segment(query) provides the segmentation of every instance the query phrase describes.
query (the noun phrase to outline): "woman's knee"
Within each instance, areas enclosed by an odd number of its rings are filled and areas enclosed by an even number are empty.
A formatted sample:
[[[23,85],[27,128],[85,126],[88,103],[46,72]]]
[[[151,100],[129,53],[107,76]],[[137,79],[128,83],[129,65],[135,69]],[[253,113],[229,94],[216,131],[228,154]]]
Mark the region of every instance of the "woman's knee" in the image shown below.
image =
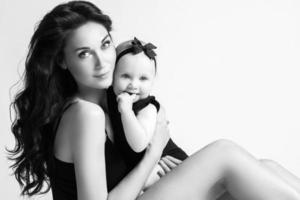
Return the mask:
[[[203,162],[203,161],[205,157],[208,161],[213,162],[214,165],[219,166],[223,169],[227,169],[226,170],[230,168],[241,161],[245,161],[245,158],[248,158],[249,156],[245,150],[244,150],[238,145],[234,142],[230,140],[224,139],[219,139],[215,141],[214,141],[198,151],[195,155],[196,158],[199,158],[199,162]]]
[[[208,145],[210,147],[217,150],[219,152],[229,152],[234,151],[232,152],[239,151],[241,150],[241,147],[234,142],[230,140],[226,139],[219,139],[213,142]]]
[[[234,142],[230,140],[226,139],[219,139],[209,144],[208,147],[211,148],[212,152],[213,152],[219,157],[224,158],[221,160],[225,160],[227,164],[229,162],[233,163],[242,159],[249,158],[250,154],[246,151],[240,146]]]
[[[259,160],[262,165],[270,169],[276,170],[276,171],[280,170],[281,171],[285,170],[280,164],[273,160],[269,159],[261,159]]]
[[[259,159],[260,162],[265,165],[272,166],[277,166],[278,164],[274,161],[270,159]]]

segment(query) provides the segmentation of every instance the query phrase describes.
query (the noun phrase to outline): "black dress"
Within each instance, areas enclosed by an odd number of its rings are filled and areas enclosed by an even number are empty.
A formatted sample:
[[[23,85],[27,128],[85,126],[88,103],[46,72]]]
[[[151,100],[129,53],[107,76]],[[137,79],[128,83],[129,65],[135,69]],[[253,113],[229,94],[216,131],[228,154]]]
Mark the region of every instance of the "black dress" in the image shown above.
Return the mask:
[[[133,151],[127,142],[122,123],[120,114],[118,110],[118,104],[116,100],[116,96],[114,92],[112,87],[110,87],[107,93],[108,107],[108,111],[111,122],[114,135],[114,141],[117,147],[123,156],[128,167],[132,169],[139,163],[143,156],[145,152],[145,150],[139,153]],[[170,155],[180,160],[185,160],[188,156],[185,152],[174,143],[170,138],[167,144],[163,151],[162,156]],[[154,96],[150,96],[146,98],[138,101],[133,104],[133,110],[136,115],[140,110],[144,108],[151,103],[156,107],[157,111],[160,109],[160,104],[156,101]]]

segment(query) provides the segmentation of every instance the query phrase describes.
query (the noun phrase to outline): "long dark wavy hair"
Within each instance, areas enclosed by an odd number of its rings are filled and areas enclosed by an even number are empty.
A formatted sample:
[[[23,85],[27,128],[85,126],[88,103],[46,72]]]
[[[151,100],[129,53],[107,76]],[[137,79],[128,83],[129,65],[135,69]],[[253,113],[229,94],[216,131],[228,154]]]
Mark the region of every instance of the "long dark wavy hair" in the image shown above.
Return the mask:
[[[111,19],[92,3],[84,1],[70,1],[70,2],[58,5],[53,10],[46,14],[37,27],[30,41],[28,53],[25,63],[24,82],[24,88],[18,92],[10,106],[15,112],[15,118],[12,124],[11,129],[16,141],[14,149],[8,150],[9,154],[9,159],[14,162],[11,167],[17,180],[22,188],[21,194],[31,196],[35,194],[42,194],[48,192],[51,186],[50,182],[53,154],[53,145],[55,133],[55,126],[57,119],[61,113],[64,106],[70,98],[74,96],[77,91],[77,86],[69,71],[62,68],[61,64],[64,56],[63,51],[66,39],[71,31],[90,21],[92,21],[102,24],[110,33],[112,23]],[[46,183],[46,189],[43,188]]]

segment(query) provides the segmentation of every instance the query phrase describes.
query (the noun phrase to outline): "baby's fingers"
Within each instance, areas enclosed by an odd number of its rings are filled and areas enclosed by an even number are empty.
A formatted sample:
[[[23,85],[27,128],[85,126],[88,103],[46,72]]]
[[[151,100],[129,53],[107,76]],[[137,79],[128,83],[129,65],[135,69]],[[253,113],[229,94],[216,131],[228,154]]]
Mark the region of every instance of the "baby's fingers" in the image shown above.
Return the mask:
[[[118,102],[123,99],[127,97],[128,95],[128,93],[123,92],[118,95],[117,96],[116,101],[117,99],[117,103]]]
[[[134,101],[136,99],[137,95],[135,94],[131,94],[130,97],[131,101]]]

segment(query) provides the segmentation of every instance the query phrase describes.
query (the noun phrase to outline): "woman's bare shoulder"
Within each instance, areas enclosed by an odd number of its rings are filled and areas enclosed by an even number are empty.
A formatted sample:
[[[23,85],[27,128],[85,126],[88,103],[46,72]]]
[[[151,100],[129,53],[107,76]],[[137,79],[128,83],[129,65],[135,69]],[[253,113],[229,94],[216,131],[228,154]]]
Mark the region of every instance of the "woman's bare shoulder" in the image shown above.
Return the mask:
[[[69,107],[64,113],[58,128],[55,141],[55,148],[56,154],[60,157],[66,158],[66,160],[73,160],[71,154],[73,154],[76,148],[80,147],[85,149],[87,144],[92,145],[99,145],[105,141],[105,115],[103,109],[99,105],[86,101],[82,100],[78,100],[73,103]]]
[[[65,112],[66,117],[71,117],[71,118],[75,117],[79,118],[83,120],[86,118],[84,117],[91,117],[89,116],[96,117],[94,116],[105,117],[103,109],[98,105],[94,103],[85,100],[79,99],[78,99],[74,101],[70,107],[70,108],[67,109],[66,114]]]
[[[70,106],[67,110],[64,117],[65,122],[69,124],[69,128],[71,129],[73,133],[81,134],[82,132],[87,133],[92,133],[96,132],[92,129],[94,128],[104,128],[105,120],[105,115],[103,109],[98,105],[94,103],[88,101],[82,100],[78,100]],[[102,130],[98,129],[98,132]]]

